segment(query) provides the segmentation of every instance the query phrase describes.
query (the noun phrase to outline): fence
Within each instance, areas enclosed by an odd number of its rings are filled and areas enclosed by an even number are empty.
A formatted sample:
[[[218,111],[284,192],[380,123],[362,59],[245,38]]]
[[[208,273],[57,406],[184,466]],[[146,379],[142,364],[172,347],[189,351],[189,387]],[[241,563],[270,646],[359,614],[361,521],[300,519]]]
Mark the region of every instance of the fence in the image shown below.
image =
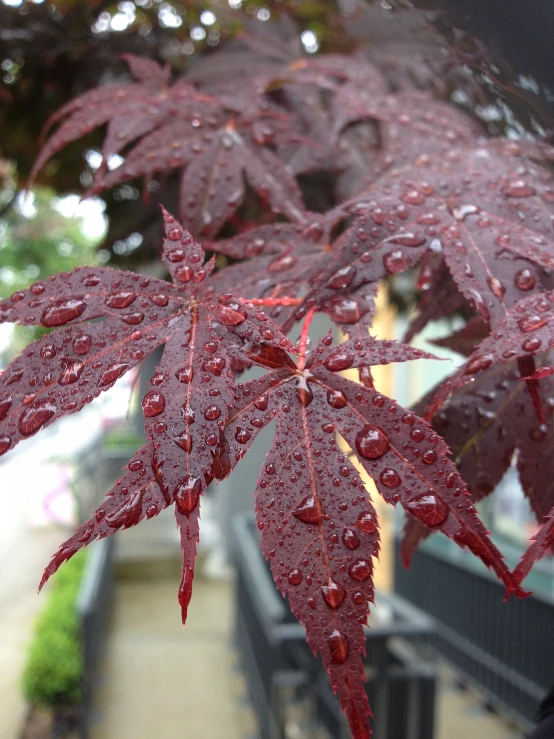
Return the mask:
[[[235,639],[258,721],[261,739],[285,739],[290,711],[300,704],[305,737],[316,727],[326,730],[333,739],[349,735],[336,698],[329,689],[327,676],[306,645],[304,628],[296,621],[287,604],[275,588],[268,568],[259,550],[256,531],[251,514],[234,519],[237,580],[235,622]],[[368,683],[366,688],[375,713],[374,731],[378,739],[433,739],[435,676],[432,668],[425,664],[410,645],[428,637],[434,627],[432,621],[398,597],[380,594],[378,599],[388,606],[389,618],[366,631]],[[400,724],[409,721],[404,727],[400,733]]]
[[[527,730],[533,724],[538,703],[554,682],[554,603],[537,596],[522,600],[512,599],[503,603],[505,587],[486,573],[472,570],[422,547],[415,553],[411,568],[407,571],[402,567],[398,541],[395,560],[395,592],[434,618],[437,625],[429,640],[438,651],[469,678],[479,686],[486,700],[512,717]]]

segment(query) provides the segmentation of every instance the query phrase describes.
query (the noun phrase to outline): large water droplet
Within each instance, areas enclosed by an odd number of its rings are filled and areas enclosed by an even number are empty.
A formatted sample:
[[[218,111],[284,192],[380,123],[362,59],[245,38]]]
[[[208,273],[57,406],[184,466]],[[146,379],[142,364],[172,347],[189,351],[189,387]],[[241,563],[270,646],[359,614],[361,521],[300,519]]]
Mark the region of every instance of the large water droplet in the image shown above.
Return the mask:
[[[200,478],[189,474],[184,477],[174,490],[173,495],[177,509],[182,514],[187,516],[198,506],[200,494],[202,490],[202,486]]]
[[[514,279],[514,284],[520,289],[526,291],[530,290],[534,287],[536,283],[536,279],[533,273],[530,269],[525,268],[516,272]]]
[[[412,429],[410,433],[412,440],[416,442],[420,442],[424,440],[425,436],[425,434],[422,429],[416,427],[416,428]]]
[[[407,503],[406,508],[412,515],[419,519],[429,527],[436,527],[442,524],[447,518],[449,511],[448,506],[439,498],[432,494],[423,494],[414,498]]]
[[[114,382],[123,374],[129,369],[130,365],[126,363],[116,363],[105,369],[102,373],[98,381],[98,386],[105,386]]]
[[[394,236],[387,240],[392,243],[413,248],[423,246],[426,242],[426,238],[412,233],[401,233]]]
[[[296,258],[288,254],[286,255],[280,256],[270,263],[267,270],[271,273],[278,273],[286,271],[292,268],[296,264],[297,260]]]
[[[174,442],[183,450],[189,454],[192,449],[193,443],[191,434],[187,431],[185,431],[174,438]]]
[[[62,373],[58,381],[59,384],[63,386],[75,383],[80,377],[84,368],[84,362],[77,360],[66,358],[61,358]]]
[[[165,408],[165,398],[159,391],[150,391],[143,397],[142,404],[143,414],[148,418],[157,416],[161,414]]]
[[[266,411],[268,406],[269,397],[267,393],[264,393],[254,400],[254,405],[258,410],[262,411]]]
[[[87,308],[87,303],[79,299],[67,299],[54,302],[41,314],[41,324],[46,327],[55,327],[63,325],[72,321],[81,316]]]
[[[343,289],[349,287],[352,283],[356,274],[356,268],[350,265],[339,269],[330,279],[327,286],[334,289]]]
[[[105,301],[106,306],[117,309],[122,309],[127,307],[133,303],[136,299],[138,297],[136,293],[131,292],[127,291],[123,291],[118,293],[113,294],[107,297]]]
[[[143,322],[144,318],[144,313],[140,312],[135,312],[127,314],[122,314],[120,317],[121,320],[129,325],[138,325]]]
[[[390,446],[389,440],[382,430],[374,426],[367,424],[363,429],[358,432],[355,439],[355,444],[357,452],[365,459],[370,460],[379,459],[389,450]]]
[[[350,565],[348,572],[351,578],[357,581],[362,581],[367,580],[371,576],[372,570],[371,560],[362,559],[358,559]]]
[[[354,361],[354,355],[347,352],[340,352],[331,355],[324,361],[324,366],[330,371],[335,372],[345,370],[351,367]]]
[[[235,433],[235,438],[237,442],[241,444],[245,444],[252,438],[252,434],[248,431],[237,426]]]
[[[16,383],[20,381],[24,374],[23,369],[18,369],[12,371],[8,378],[3,379],[6,386]]]
[[[296,568],[290,570],[288,575],[288,579],[291,585],[295,586],[299,585],[302,580],[302,574],[300,570]]]
[[[484,356],[476,357],[470,361],[465,370],[465,374],[472,374],[477,373],[483,371],[487,369],[493,364],[494,358],[493,354],[485,354]]]
[[[241,324],[247,319],[248,315],[245,309],[238,303],[231,302],[225,305],[219,305],[216,310],[216,316],[218,321],[224,325],[229,326],[236,326]]]
[[[12,442],[12,438],[8,435],[0,435],[0,456],[6,453],[10,449]]]
[[[221,411],[216,405],[212,405],[207,407],[204,413],[204,418],[211,421],[215,420],[221,416]]]
[[[56,350],[54,344],[47,344],[41,348],[40,352],[40,356],[44,359],[50,359],[56,356]]]
[[[346,597],[347,592],[344,588],[329,578],[326,585],[322,586],[321,591],[322,591],[322,595],[327,605],[333,610],[338,609]]]
[[[85,334],[76,337],[73,342],[73,349],[75,353],[80,356],[87,354],[89,352],[92,345],[92,336]]]
[[[166,256],[169,261],[174,264],[182,262],[185,258],[185,254],[184,250],[180,248],[176,248],[166,253]]]
[[[388,253],[383,256],[383,264],[388,274],[395,275],[405,271],[411,264],[411,260],[400,250],[395,250]]]
[[[177,279],[181,282],[186,283],[190,282],[193,276],[193,269],[188,265],[180,267],[176,270],[175,275]]]
[[[415,189],[413,189],[405,192],[401,197],[402,201],[408,204],[417,205],[422,205],[425,201],[425,197]]]
[[[195,418],[196,414],[192,407],[188,403],[182,406],[182,411],[183,419],[187,425],[191,425],[195,422]]]
[[[505,186],[502,191],[507,197],[522,198],[530,197],[536,195],[536,190],[521,179],[510,183]]]
[[[55,404],[51,401],[43,400],[29,407],[24,411],[19,420],[18,426],[20,433],[24,436],[29,436],[40,430],[48,421],[54,417],[57,409]]]
[[[194,372],[192,367],[185,367],[176,371],[175,375],[179,382],[185,384],[189,384],[193,378]]]
[[[534,315],[530,315],[519,319],[518,324],[519,328],[524,332],[528,332],[536,330],[545,326],[548,322],[548,318],[543,316]]]
[[[426,451],[422,454],[421,458],[424,463],[429,465],[434,463],[437,459],[437,455],[435,451],[431,449]]]
[[[372,513],[368,512],[364,512],[359,514],[357,521],[357,525],[360,530],[366,534],[370,534],[374,533],[377,529],[377,523],[375,517]]]
[[[487,280],[488,285],[495,296],[501,300],[505,293],[505,288],[499,280],[495,277],[489,277]]]
[[[327,312],[331,319],[337,323],[344,324],[355,324],[359,320],[361,315],[359,305],[355,300],[348,298],[336,298],[329,302],[327,308]]]
[[[299,505],[291,512],[293,516],[304,523],[309,524],[320,524],[322,520],[322,509],[320,500],[317,494],[309,494],[303,498]]]
[[[149,520],[150,519],[157,515],[159,511],[157,506],[154,504],[150,504],[146,509],[146,516]]]
[[[401,478],[395,470],[391,468],[386,468],[381,472],[380,479],[381,483],[387,487],[392,488],[398,487],[401,483]]]
[[[342,535],[342,542],[348,549],[353,550],[357,549],[360,545],[360,541],[358,537],[352,529],[345,528]]]
[[[336,628],[331,634],[327,641],[331,658],[331,662],[337,664],[341,664],[345,662],[348,656],[348,641]]]
[[[332,408],[339,409],[344,408],[347,404],[347,400],[346,396],[342,392],[338,390],[330,389],[327,393],[327,401]]]
[[[305,377],[302,376],[297,378],[297,386],[296,390],[298,399],[300,403],[303,407],[308,407],[311,403],[313,399],[313,393]]]
[[[522,342],[522,349],[527,352],[534,352],[538,350],[542,344],[541,338],[536,337],[529,337]]]
[[[7,416],[10,409],[12,405],[13,400],[11,395],[3,397],[0,401],[0,421],[3,421]]]

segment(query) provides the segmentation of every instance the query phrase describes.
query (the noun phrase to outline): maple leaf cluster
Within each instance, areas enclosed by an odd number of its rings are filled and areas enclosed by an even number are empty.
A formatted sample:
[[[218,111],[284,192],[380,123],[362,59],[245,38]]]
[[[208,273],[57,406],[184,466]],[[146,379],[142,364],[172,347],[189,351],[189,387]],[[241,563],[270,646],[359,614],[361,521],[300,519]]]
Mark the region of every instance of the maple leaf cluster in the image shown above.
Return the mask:
[[[554,392],[549,351],[554,345],[554,245],[552,236],[554,180],[542,161],[549,153],[543,143],[484,138],[476,123],[427,92],[402,88],[393,94],[377,69],[359,55],[292,58],[287,48],[270,48],[263,63],[244,70],[237,90],[232,56],[218,53],[220,75],[200,61],[191,76],[171,83],[169,68],[127,55],[134,82],[91,90],[63,107],[49,124],[58,126],[42,146],[33,175],[63,146],[105,124],[103,162],[90,189],[96,193],[130,179],[181,170],[180,221],[164,211],[163,259],[172,282],[107,268],[82,268],[39,282],[0,303],[0,320],[46,326],[54,331],[29,346],[0,376],[0,455],[63,415],[78,411],[159,346],[165,349],[142,402],[147,440],[96,512],[53,556],[41,583],[80,548],[174,505],[184,558],[179,598],[184,622],[192,590],[202,493],[211,482],[231,474],[262,429],[274,422],[274,437],[256,488],[256,521],[277,586],[287,596],[313,650],[320,653],[356,739],[370,736],[362,659],[368,604],[373,598],[372,559],[379,551],[378,524],[368,491],[352,460],[354,455],[386,501],[408,513],[403,553],[407,562],[419,540],[439,530],[494,570],[509,592],[524,597],[521,583],[533,563],[554,544],[554,494],[551,481]],[[376,290],[382,281],[417,266],[420,300],[408,339],[430,322],[464,309],[473,316],[462,330],[441,342],[467,356],[466,364],[419,405],[419,416],[373,389],[371,366],[432,356],[407,345],[370,336]],[[491,493],[516,456],[522,486],[543,529],[512,573],[477,515],[474,503]],[[332,172],[334,207],[321,213],[308,211],[300,185],[302,175]],[[325,313],[348,337],[336,345],[331,332],[308,351],[309,324],[315,312]],[[246,230],[236,227],[249,190],[259,198],[259,223]],[[214,273],[214,258],[207,261],[199,239],[212,251],[233,263]],[[266,370],[259,378],[241,382],[240,371],[252,364]],[[302,336],[296,346],[286,336],[303,320]],[[343,370],[358,369],[361,383],[344,378]],[[110,171],[106,162],[118,153],[123,163]]]

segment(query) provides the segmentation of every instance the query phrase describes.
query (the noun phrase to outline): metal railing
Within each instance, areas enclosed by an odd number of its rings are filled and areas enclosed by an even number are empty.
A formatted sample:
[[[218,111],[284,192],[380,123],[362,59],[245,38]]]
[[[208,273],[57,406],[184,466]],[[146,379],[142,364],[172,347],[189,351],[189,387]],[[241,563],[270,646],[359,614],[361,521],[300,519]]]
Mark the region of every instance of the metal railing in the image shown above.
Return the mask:
[[[327,676],[319,660],[315,660],[306,643],[304,628],[296,621],[286,602],[277,591],[268,568],[259,550],[257,533],[252,514],[236,517],[234,525],[237,578],[235,620],[235,640],[258,721],[261,739],[285,739],[290,716],[300,704],[303,733],[298,736],[311,737],[315,728],[324,729],[332,739],[349,735],[338,701],[329,689]],[[433,629],[433,621],[397,596],[379,594],[379,600],[387,603],[391,617],[387,622],[365,630],[367,650],[366,666],[369,676],[367,691],[375,713],[374,734],[379,739],[432,739],[434,723],[435,675],[433,668],[423,662],[411,645],[428,638]]]
[[[437,626],[430,639],[433,646],[460,671],[479,687],[485,701],[505,712],[527,730],[533,725],[538,703],[554,683],[554,603],[542,597],[534,596],[524,600],[511,599],[504,603],[504,586],[486,572],[474,571],[463,564],[437,554],[424,546],[416,552],[409,570],[403,569],[397,541],[395,561],[395,591],[436,620]]]
[[[83,661],[83,674],[82,697],[79,713],[79,739],[88,739],[90,732],[90,725],[93,718],[93,699],[98,680],[98,672],[105,645],[107,625],[113,593],[114,569],[113,563],[114,545],[114,537],[109,537],[95,543],[88,560],[78,597],[76,607],[81,626],[81,638]]]

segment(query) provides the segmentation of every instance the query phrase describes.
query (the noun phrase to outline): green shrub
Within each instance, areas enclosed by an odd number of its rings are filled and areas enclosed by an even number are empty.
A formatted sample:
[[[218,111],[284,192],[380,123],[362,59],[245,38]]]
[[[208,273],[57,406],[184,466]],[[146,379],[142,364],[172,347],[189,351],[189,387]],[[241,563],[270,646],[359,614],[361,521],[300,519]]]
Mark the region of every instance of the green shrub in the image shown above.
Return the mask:
[[[86,559],[85,552],[79,552],[75,557],[65,564],[54,577],[45,607],[37,619],[22,677],[22,686],[25,697],[30,702],[54,706],[76,704],[81,698],[81,683],[83,667],[78,619],[75,607]]]

